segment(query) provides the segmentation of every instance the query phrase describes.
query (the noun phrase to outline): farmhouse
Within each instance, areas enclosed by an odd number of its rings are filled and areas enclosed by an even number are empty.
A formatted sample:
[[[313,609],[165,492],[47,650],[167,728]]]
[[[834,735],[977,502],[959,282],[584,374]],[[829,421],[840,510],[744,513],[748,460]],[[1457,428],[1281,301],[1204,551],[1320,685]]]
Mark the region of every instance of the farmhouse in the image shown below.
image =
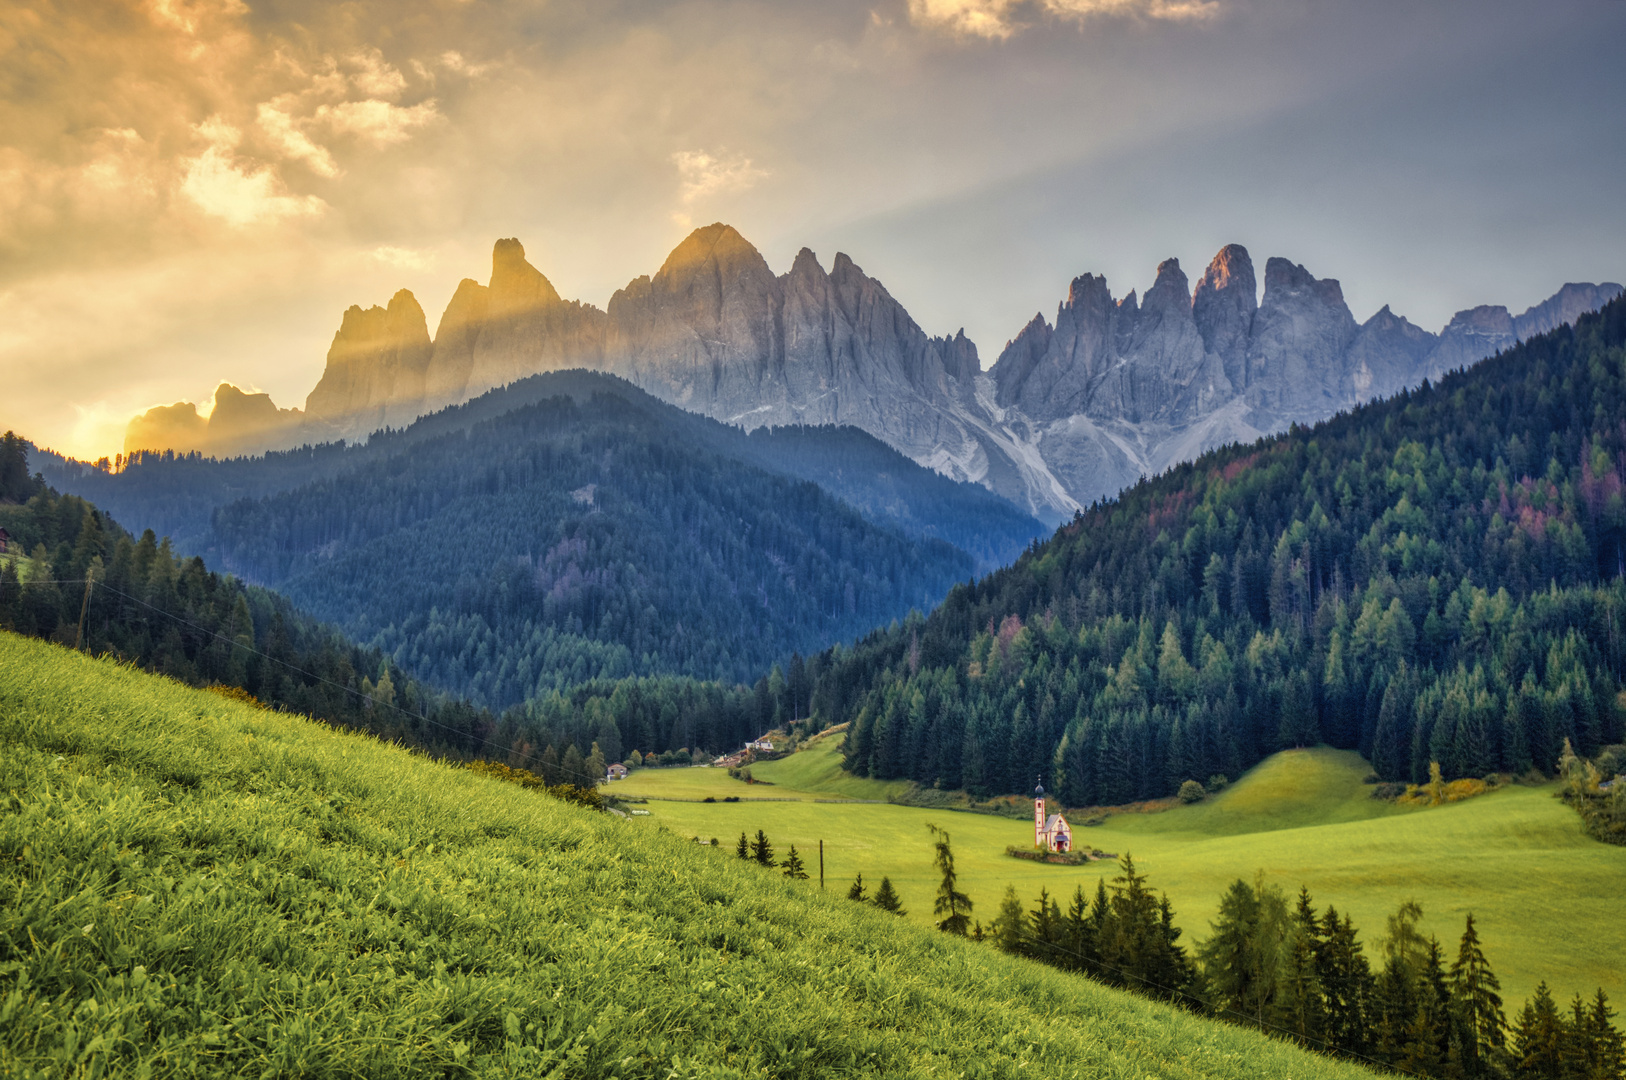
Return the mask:
[[[1049,851],[1063,853],[1071,850],[1071,830],[1063,815],[1059,813],[1046,815],[1045,793],[1041,783],[1035,788],[1035,807],[1034,812],[1035,834],[1035,846]]]
[[[607,769],[607,779],[612,781],[623,779],[627,776],[629,771],[625,765],[621,763],[611,763]]]
[[[8,543],[10,539],[10,535],[4,527],[0,525],[0,554],[6,553]]]

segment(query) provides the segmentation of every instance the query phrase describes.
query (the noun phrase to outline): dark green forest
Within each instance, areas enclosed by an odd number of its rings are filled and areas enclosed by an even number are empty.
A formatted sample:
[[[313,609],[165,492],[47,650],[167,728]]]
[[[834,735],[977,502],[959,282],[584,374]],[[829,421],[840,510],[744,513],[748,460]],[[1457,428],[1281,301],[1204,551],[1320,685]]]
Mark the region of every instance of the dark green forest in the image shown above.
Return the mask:
[[[600,394],[619,397],[645,420],[651,433],[664,432],[674,445],[708,450],[720,457],[814,483],[859,510],[870,522],[895,527],[911,538],[944,540],[973,556],[979,574],[1010,563],[1043,529],[1039,522],[981,486],[956,482],[920,466],[867,433],[851,427],[759,428],[751,433],[668,405],[614,375],[573,370],[532,376],[422,418],[403,430],[384,429],[360,444],[330,443],[223,461],[192,454],[138,451],[128,457],[85,464],[48,451],[35,451],[32,464],[56,489],[87,498],[112,515],[170,537],[178,550],[217,563],[220,552],[211,522],[215,509],[244,498],[263,498],[390,458],[417,443],[465,430],[511,411],[561,396],[587,403]]]
[[[1470,913],[1455,950],[1419,932],[1422,909],[1410,902],[1390,917],[1371,957],[1352,919],[1331,906],[1318,910],[1307,887],[1291,899],[1272,883],[1237,879],[1224,894],[1211,933],[1191,957],[1182,945],[1168,898],[1155,893],[1127,854],[1110,886],[1102,877],[1092,897],[1079,885],[1065,907],[1044,889],[1028,909],[1010,886],[986,934],[1001,949],[1300,1043],[1310,1049],[1386,1067],[1405,1075],[1474,1080],[1613,1080],[1626,1074],[1626,1043],[1615,1024],[1616,1012],[1602,989],[1561,1006],[1544,982],[1516,1014],[1503,1002],[1500,985]]]
[[[413,680],[376,649],[356,646],[334,627],[310,618],[277,594],[209,571],[198,557],[180,558],[149,530],[136,539],[87,500],[57,493],[26,471],[26,443],[9,431],[0,442],[0,523],[10,535],[7,555],[0,555],[0,628],[111,656],[195,686],[219,684],[243,690],[262,703],[458,758],[486,753],[496,717]],[[28,573],[20,572],[19,557],[28,559]]]
[[[214,527],[226,569],[278,589],[302,608],[383,649],[414,676],[483,704],[502,707],[591,680],[658,674],[736,681],[751,679],[794,652],[811,652],[934,602],[973,571],[969,555],[941,541],[918,542],[876,526],[816,486],[682,445],[619,395],[550,399],[404,449],[339,476],[263,499],[238,501],[215,512]]]
[[[1361,751],[1385,780],[1425,781],[1432,760],[1451,778],[1555,769],[1566,738],[1584,758],[1626,738],[1620,695],[1626,664],[1626,304],[1621,302],[1433,384],[1284,435],[1215,451],[1091,508],[1008,568],[955,590],[929,617],[879,633],[827,660],[814,695],[823,722],[853,721],[846,762],[855,773],[989,793],[1024,791],[1043,769],[1069,805],[1114,804],[1172,794],[1184,780],[1239,773],[1276,749],[1324,742]]]

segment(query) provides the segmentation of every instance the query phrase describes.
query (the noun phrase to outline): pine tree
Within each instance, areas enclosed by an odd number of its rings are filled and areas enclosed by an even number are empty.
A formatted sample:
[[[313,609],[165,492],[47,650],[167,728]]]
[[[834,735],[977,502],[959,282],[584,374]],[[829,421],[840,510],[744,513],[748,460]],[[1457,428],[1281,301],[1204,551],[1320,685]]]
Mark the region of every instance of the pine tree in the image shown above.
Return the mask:
[[[1563,1042],[1565,1034],[1563,1020],[1544,980],[1538,986],[1533,998],[1526,1002],[1513,1028],[1511,1045],[1512,1073],[1515,1080],[1564,1080]]]
[[[940,931],[964,936],[968,933],[973,903],[967,894],[958,891],[956,871],[948,833],[929,823],[928,828],[935,837],[935,867],[942,876],[934,903],[934,914],[941,916],[936,925]]]
[[[1059,966],[1058,960],[1062,959],[1057,947],[1061,944],[1062,923],[1059,908],[1046,889],[1041,887],[1041,893],[1037,899],[1035,908],[1028,913],[1026,930],[1031,954],[1046,963]]]
[[[750,858],[750,847],[746,832],[742,831],[736,846],[736,854],[739,859],[744,860]]]
[[[803,863],[793,843],[783,863],[783,871],[784,875],[794,880],[806,880],[809,876],[805,870]]]
[[[560,767],[560,782],[575,785],[584,785],[592,783],[588,778],[586,762],[574,743],[570,743],[565,752]]]
[[[997,914],[990,928],[990,932],[996,946],[1002,951],[1017,955],[1025,955],[1027,951],[1024,928],[1024,914],[1020,900],[1013,885],[1007,885]]]
[[[1450,985],[1454,1011],[1463,1029],[1462,1042],[1463,1067],[1470,1076],[1488,1075],[1504,1047],[1506,1025],[1499,983],[1483,953],[1472,913],[1467,916],[1458,956],[1450,970]]]
[[[873,902],[877,907],[900,916],[907,915],[895,890],[887,876],[883,876],[882,882],[876,891]]]
[[[847,899],[858,902],[864,902],[866,899],[866,886],[864,885],[861,872],[856,877],[848,892]]]
[[[754,840],[750,844],[751,857],[764,867],[773,867],[775,863],[772,846],[764,831],[759,829]]]
[[[1302,1042],[1312,1045],[1322,1039],[1326,1007],[1317,964],[1324,945],[1320,925],[1307,888],[1303,885],[1289,925],[1283,960],[1283,1008],[1285,1024]]]

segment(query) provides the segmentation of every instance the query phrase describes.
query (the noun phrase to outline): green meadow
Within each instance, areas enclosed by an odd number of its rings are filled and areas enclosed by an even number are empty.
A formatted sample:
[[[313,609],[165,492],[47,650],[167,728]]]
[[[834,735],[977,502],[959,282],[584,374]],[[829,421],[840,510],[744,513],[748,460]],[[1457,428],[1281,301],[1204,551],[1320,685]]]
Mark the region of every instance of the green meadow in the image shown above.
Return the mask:
[[[264,711],[54,646],[0,632],[0,1076],[487,1077],[944,1077],[1237,1078],[1265,1075],[1321,1080],[1369,1075],[1358,1068],[940,934],[737,860],[653,822],[599,814],[291,715]],[[749,811],[826,809],[786,803],[745,805]],[[922,846],[914,828],[898,829],[909,850]]]
[[[1227,884],[1260,871],[1291,894],[1308,885],[1319,907],[1332,904],[1353,917],[1371,954],[1398,904],[1414,898],[1425,910],[1424,928],[1454,949],[1467,913],[1473,913],[1508,1002],[1516,1009],[1543,978],[1563,998],[1601,986],[1617,999],[1626,997],[1626,852],[1585,837],[1576,814],[1554,796],[1554,787],[1510,787],[1468,801],[1427,809],[1408,809],[1370,798],[1366,765],[1355,753],[1322,748],[1284,752],[1269,758],[1216,797],[1159,813],[1116,815],[1098,827],[1075,826],[1075,845],[1133,857],[1155,886],[1169,894],[1188,943],[1205,937]],[[609,788],[659,797],[662,790],[786,798],[795,794],[808,801],[716,804],[650,801],[640,824],[657,824],[731,848],[741,830],[763,829],[781,852],[794,843],[805,856],[824,841],[826,889],[842,896],[856,873],[872,884],[889,875],[914,921],[928,923],[935,881],[926,824],[934,821],[950,831],[963,885],[977,904],[976,916],[989,919],[1008,882],[1030,904],[1041,888],[1069,896],[1079,883],[1092,893],[1098,877],[1116,873],[1112,863],[1065,867],[1015,860],[1004,854],[1007,845],[1031,845],[1032,823],[994,816],[897,806],[812,802],[830,795],[816,786],[796,790],[790,778],[824,776],[839,758],[836,740],[752,770],[777,786],[745,785],[718,769],[645,770]]]

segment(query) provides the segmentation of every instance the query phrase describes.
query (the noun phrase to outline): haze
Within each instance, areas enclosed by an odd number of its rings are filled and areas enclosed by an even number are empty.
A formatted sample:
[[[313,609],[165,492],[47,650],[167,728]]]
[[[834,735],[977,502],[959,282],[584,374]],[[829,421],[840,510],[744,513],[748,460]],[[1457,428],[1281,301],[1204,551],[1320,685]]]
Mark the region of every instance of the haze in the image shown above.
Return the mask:
[[[381,304],[404,285],[435,319],[461,277],[486,278],[493,239],[515,235],[563,296],[597,303],[659,262],[694,224],[731,222],[782,272],[803,244],[828,262],[841,249],[885,284],[931,334],[966,328],[987,363],[1036,310],[1052,311],[1074,274],[1104,271],[1116,293],[1150,284],[1157,261],[1175,255],[1194,273],[1227,241],[1339,278],[1358,319],[1385,303],[1430,330],[1473,303],[1527,307],[1568,281],[1619,280],[1626,267],[1626,130],[1619,113],[1626,96],[1626,4],[1615,0],[1409,4],[1346,0],[885,0],[869,3],[541,3],[83,2],[0,4],[0,427],[83,458],[116,452],[131,414],[180,399],[204,402],[221,379],[302,405],[345,306]]]

